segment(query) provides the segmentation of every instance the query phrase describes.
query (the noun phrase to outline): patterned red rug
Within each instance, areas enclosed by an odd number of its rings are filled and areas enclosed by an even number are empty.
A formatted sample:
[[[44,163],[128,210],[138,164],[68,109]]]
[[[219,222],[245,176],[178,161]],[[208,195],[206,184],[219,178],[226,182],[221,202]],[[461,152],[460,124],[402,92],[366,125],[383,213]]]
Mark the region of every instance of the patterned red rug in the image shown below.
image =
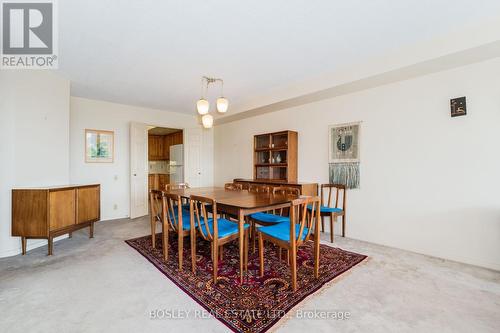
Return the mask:
[[[291,290],[289,267],[285,260],[279,261],[276,248],[271,243],[266,243],[265,254],[265,277],[259,277],[259,265],[258,252],[249,254],[249,268],[245,283],[239,285],[239,254],[237,241],[224,246],[224,258],[219,264],[219,273],[218,282],[214,285],[212,279],[212,262],[210,258],[210,246],[208,242],[200,240],[197,246],[197,274],[193,275],[190,268],[191,260],[189,238],[185,240],[185,246],[183,272],[178,270],[177,243],[173,236],[169,242],[169,262],[163,261],[160,234],[157,234],[156,249],[151,247],[151,236],[145,236],[125,241],[151,262],[164,274],[210,313],[234,332],[246,332],[259,333],[267,331],[290,311],[295,306],[308,296],[314,293],[331,280],[363,261],[366,256],[323,245],[320,249],[320,277],[315,279],[313,273],[313,262],[312,241],[299,248],[297,260],[298,271],[297,275],[298,289],[295,293]]]

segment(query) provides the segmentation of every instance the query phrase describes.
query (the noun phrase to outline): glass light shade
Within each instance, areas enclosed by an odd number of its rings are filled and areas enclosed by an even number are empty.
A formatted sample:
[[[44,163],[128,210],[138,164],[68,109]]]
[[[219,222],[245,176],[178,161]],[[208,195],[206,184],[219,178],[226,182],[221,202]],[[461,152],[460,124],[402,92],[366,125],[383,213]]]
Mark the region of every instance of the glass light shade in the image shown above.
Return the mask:
[[[216,102],[217,106],[217,110],[219,113],[223,113],[227,112],[228,108],[228,101],[226,98],[222,97],[219,97]]]
[[[204,128],[212,128],[213,124],[213,116],[209,114],[207,114],[202,117],[202,123]]]
[[[209,102],[203,98],[197,101],[197,111],[200,115],[204,115],[208,113],[209,111]]]

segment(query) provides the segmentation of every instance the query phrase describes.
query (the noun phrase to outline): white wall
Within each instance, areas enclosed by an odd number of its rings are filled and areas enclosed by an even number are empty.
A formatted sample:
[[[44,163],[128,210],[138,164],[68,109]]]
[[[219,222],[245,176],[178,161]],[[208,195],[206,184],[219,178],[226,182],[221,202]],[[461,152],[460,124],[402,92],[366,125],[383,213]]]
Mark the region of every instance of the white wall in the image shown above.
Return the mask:
[[[56,185],[69,183],[69,110],[70,82],[47,71],[1,71],[0,76],[0,206],[0,257],[21,253],[20,237],[11,238],[11,191],[13,187]],[[44,240],[28,240],[28,249],[46,244]]]
[[[71,97],[71,117],[70,124],[71,140],[70,177],[72,183],[101,183],[101,218],[104,220],[129,217],[130,197],[130,165],[129,130],[130,122],[138,122],[156,126],[184,129],[200,127],[196,116],[186,115],[179,113],[143,108],[75,97]],[[110,130],[115,132],[115,163],[85,163],[84,158],[84,129]],[[203,152],[213,156],[213,130],[205,130],[203,134]],[[212,159],[204,161],[205,166],[209,171],[207,186],[213,184]]]
[[[347,236],[354,238],[495,269],[500,269],[500,130],[500,58],[342,96],[331,99],[216,126],[215,131],[215,184],[220,185],[237,177],[252,178],[252,147],[254,134],[289,129],[299,131],[299,180],[323,183],[328,182],[328,125],[363,120],[361,139],[361,188],[347,192]],[[449,98],[467,96],[467,116],[450,118]]]

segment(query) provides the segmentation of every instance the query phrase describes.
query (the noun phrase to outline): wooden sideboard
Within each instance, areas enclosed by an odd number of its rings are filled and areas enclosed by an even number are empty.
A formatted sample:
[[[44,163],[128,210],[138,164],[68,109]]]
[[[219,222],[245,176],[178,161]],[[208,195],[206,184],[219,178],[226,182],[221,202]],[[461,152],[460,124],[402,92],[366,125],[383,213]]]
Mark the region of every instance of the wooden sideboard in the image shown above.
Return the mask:
[[[12,235],[21,237],[23,256],[26,252],[26,239],[48,239],[48,256],[53,254],[53,238],[65,234],[71,236],[73,231],[86,227],[90,228],[90,239],[93,235],[94,223],[100,220],[100,184],[90,185],[73,185],[54,187],[12,189]]]
[[[283,186],[297,188],[299,189],[301,194],[309,196],[314,196],[318,195],[318,183],[302,183],[281,181],[265,180],[259,179],[255,180],[241,179],[234,179],[234,183],[242,184],[244,189],[248,189],[249,184],[268,185],[276,187]]]

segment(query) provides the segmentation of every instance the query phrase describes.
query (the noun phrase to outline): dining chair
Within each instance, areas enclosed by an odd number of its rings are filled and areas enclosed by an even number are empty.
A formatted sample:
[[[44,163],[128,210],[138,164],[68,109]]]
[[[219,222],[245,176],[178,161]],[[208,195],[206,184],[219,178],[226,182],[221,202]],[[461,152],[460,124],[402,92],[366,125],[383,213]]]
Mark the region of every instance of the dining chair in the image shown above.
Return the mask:
[[[346,197],[346,189],[345,185],[339,184],[321,184],[321,188],[320,192],[321,202],[320,211],[322,231],[324,232],[325,227],[324,224],[324,217],[330,217],[330,233],[331,242],[334,243],[334,222],[336,222],[339,216],[342,216],[342,237],[345,237],[345,233],[346,215],[345,211]],[[324,199],[325,192],[328,192],[328,199],[325,205]]]
[[[253,252],[255,252],[256,248],[255,244],[256,240],[256,224],[266,226],[289,221],[288,215],[283,213],[289,213],[286,209],[282,208],[271,213],[265,212],[260,212],[252,214],[249,216],[251,223],[251,236]],[[274,187],[272,190],[272,194],[275,195],[279,194],[284,195],[291,194],[300,195],[300,190],[296,188],[288,187]],[[280,261],[281,259],[281,247],[280,249]]]
[[[264,226],[257,229],[259,241],[259,250],[260,276],[264,277],[264,242],[269,241],[278,246],[287,250],[290,255],[291,283],[293,291],[297,291],[297,251],[298,247],[304,244],[311,239],[312,232],[319,232],[319,230],[314,230],[314,223],[315,219],[319,219],[319,212],[318,210],[320,203],[319,197],[302,197],[292,201],[290,208],[290,217],[289,222],[276,224],[271,226]],[[318,263],[315,262],[314,275],[317,279],[318,275]]]
[[[178,183],[174,184],[166,184],[165,187],[165,191],[168,192],[174,190],[185,189],[189,189],[190,187],[188,183]],[[187,199],[183,199],[183,209],[189,211],[189,204]]]
[[[178,183],[174,184],[166,184],[165,187],[165,191],[175,190],[180,189],[185,189],[190,188],[189,184],[187,183]]]
[[[230,221],[226,219],[217,217],[217,202],[212,198],[190,195],[190,202],[191,241],[192,267],[193,274],[196,272],[196,239],[198,234],[206,241],[211,242],[211,255],[213,262],[213,282],[216,283],[218,270],[219,247],[227,243],[239,238],[239,233],[238,224]],[[249,225],[244,223],[244,256],[243,260],[245,269],[247,269],[248,257],[248,231]],[[208,217],[207,206],[211,206],[214,212],[211,219]]]
[[[232,191],[241,191],[243,190],[243,186],[242,184],[234,183],[226,183],[224,187],[225,190]],[[237,221],[238,219],[238,217],[236,215],[232,214],[223,213],[222,216],[233,221]],[[211,212],[211,209],[208,209],[209,212]]]
[[[163,227],[162,214],[162,191],[156,190],[150,190],[149,194],[150,198],[149,202],[150,206],[150,221],[151,227],[152,247],[156,249],[156,225],[159,221]]]
[[[224,187],[227,190],[235,191],[239,191],[243,190],[243,186],[242,184],[232,183],[226,183]]]
[[[248,187],[248,191],[252,193],[269,193],[272,191],[272,187],[267,185],[250,184]]]
[[[169,232],[171,231],[177,234],[178,238],[178,254],[179,270],[183,270],[183,243],[184,237],[189,236],[191,232],[190,212],[182,209],[182,199],[180,195],[169,193],[164,193],[163,196],[162,205],[163,219],[162,217],[164,231],[162,235],[163,251],[164,260],[168,261],[168,252]]]

